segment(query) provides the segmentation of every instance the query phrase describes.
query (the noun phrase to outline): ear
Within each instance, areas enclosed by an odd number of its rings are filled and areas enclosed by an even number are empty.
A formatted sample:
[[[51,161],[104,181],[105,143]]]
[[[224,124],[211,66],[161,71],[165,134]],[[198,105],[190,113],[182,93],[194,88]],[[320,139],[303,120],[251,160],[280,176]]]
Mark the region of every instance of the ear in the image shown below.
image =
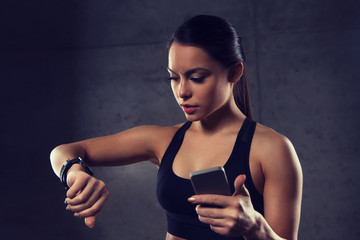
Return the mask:
[[[237,83],[235,82],[239,81],[243,74],[244,66],[242,62],[240,61],[230,67],[228,74],[228,78],[229,82],[233,83]]]

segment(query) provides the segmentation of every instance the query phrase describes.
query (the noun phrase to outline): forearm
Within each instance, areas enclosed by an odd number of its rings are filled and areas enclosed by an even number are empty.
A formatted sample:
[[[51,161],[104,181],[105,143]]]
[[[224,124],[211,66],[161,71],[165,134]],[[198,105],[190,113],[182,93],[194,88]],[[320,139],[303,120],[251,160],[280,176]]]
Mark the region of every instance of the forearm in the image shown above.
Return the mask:
[[[281,237],[276,234],[267,222],[263,216],[259,213],[258,213],[256,217],[256,222],[249,232],[243,237],[247,240],[283,240],[285,239]]]
[[[73,159],[77,157],[79,157],[84,158],[85,154],[85,150],[77,145],[75,144],[64,144],[59,146],[58,146],[51,151],[50,158],[51,164],[54,172],[59,178],[60,174],[60,171],[65,161],[69,159]]]

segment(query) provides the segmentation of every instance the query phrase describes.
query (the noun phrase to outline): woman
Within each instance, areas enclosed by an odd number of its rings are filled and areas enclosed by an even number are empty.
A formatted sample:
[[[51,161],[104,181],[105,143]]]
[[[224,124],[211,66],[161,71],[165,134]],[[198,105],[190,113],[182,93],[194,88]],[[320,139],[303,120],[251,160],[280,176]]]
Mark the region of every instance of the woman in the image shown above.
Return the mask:
[[[58,146],[51,152],[51,162],[55,173],[59,176],[62,168],[62,179],[70,188],[67,192],[67,210],[73,211],[76,217],[85,218],[86,226],[93,227],[95,222],[95,216],[103,207],[109,194],[103,182],[91,176],[85,164],[77,164],[76,160],[67,165],[66,160],[81,157],[88,165],[99,166],[110,166],[130,164],[142,161],[151,161],[159,167],[157,187],[157,195],[160,203],[167,212],[168,228],[167,239],[297,239],[299,222],[302,190],[302,172],[295,150],[288,139],[271,129],[253,121],[243,63],[244,57],[240,39],[230,23],[218,17],[201,15],[192,18],[180,26],[169,41],[168,68],[173,93],[178,103],[183,110],[188,122],[169,127],[151,126],[140,126],[114,135],[96,138]],[[189,178],[190,173],[197,170],[209,168],[215,166],[224,166],[231,184],[232,196],[212,195],[194,195]]]

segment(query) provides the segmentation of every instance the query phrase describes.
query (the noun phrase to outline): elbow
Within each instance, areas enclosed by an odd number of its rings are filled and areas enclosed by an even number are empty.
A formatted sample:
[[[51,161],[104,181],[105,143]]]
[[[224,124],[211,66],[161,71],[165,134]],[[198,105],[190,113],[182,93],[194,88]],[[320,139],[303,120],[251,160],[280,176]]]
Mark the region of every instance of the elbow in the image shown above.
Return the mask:
[[[56,175],[57,174],[58,176],[58,170],[62,165],[63,162],[60,161],[64,161],[61,156],[64,148],[65,146],[65,144],[55,147],[50,153],[50,163]]]
[[[62,166],[66,160],[72,158],[74,154],[71,148],[70,144],[63,144],[56,147],[51,151],[50,156],[50,162],[53,170],[58,177]]]
[[[83,158],[86,152],[86,149],[81,145],[77,143],[71,143],[67,144],[63,144],[56,147],[51,151],[50,156],[50,161],[54,171],[62,166],[64,162],[68,159],[72,159],[78,157],[79,157]]]
[[[50,153],[50,159],[51,165],[56,165],[57,161],[59,161],[59,160],[58,156],[61,155],[61,151],[62,153],[64,149],[66,144],[61,144],[63,145],[60,145],[54,148]]]

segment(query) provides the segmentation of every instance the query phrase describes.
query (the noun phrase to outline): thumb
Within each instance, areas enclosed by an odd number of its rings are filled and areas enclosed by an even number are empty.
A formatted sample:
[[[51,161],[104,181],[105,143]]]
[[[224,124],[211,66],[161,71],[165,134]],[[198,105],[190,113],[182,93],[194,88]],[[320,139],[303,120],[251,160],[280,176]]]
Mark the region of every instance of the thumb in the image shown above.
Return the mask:
[[[93,216],[85,217],[85,222],[86,226],[90,227],[88,228],[93,228],[95,224],[96,217],[95,215]]]
[[[242,174],[235,179],[234,183],[235,191],[233,195],[234,196],[242,195],[247,196],[249,196],[248,190],[246,189],[245,184],[244,185],[246,179],[246,175]]]

